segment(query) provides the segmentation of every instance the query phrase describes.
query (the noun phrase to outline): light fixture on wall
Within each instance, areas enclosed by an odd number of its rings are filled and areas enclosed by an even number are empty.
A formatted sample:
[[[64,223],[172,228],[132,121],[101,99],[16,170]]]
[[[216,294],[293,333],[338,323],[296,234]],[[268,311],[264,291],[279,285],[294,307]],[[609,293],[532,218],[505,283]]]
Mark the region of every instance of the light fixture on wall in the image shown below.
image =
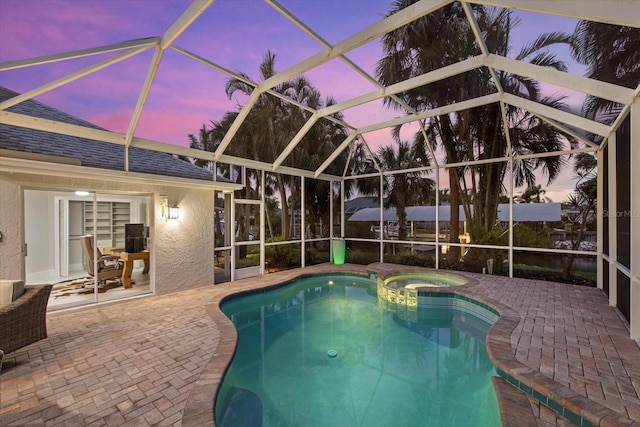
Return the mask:
[[[168,197],[169,196],[161,195],[159,197],[161,209],[161,214],[165,221],[172,219],[179,219],[180,209],[177,205],[173,205],[169,206]]]
[[[169,207],[168,212],[168,219],[179,219],[180,209],[179,207],[174,205],[174,206]]]
[[[90,195],[90,192],[85,190],[77,190],[76,192],[75,190],[75,195],[83,197]]]

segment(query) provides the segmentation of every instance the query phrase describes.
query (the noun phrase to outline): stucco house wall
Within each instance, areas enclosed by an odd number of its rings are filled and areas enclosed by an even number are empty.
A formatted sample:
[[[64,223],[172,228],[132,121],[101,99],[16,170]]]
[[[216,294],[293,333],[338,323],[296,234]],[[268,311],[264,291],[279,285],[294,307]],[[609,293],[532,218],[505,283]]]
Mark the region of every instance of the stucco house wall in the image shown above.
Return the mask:
[[[147,194],[152,197],[149,209],[149,223],[152,248],[151,253],[151,279],[155,286],[155,294],[162,294],[214,284],[213,232],[214,190],[197,189],[99,180],[0,172],[0,231],[3,235],[3,240],[0,244],[0,278],[24,278],[24,258],[21,251],[24,228],[24,221],[22,197],[23,189],[53,190],[52,189],[71,191],[80,188],[98,192]],[[159,195],[167,195],[170,203],[180,206],[180,219],[165,221],[161,216]]]
[[[214,284],[214,191],[172,188],[159,188],[155,194],[167,195],[170,204],[177,204],[180,208],[180,219],[165,221],[161,216],[161,208],[157,200],[154,204],[155,209],[155,233],[152,237],[154,260],[152,267],[156,273],[156,293],[161,294]]]
[[[23,231],[22,222],[23,213],[22,209],[23,203],[22,192],[20,187],[17,183],[0,178],[0,233],[2,233],[2,240],[0,243],[0,279],[15,279],[24,278],[24,258],[22,252]]]

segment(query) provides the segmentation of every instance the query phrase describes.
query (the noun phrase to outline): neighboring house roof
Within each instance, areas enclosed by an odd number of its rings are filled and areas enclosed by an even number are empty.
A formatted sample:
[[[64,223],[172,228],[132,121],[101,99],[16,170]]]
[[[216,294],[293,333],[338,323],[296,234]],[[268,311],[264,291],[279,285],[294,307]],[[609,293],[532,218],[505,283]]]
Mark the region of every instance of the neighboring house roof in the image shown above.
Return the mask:
[[[412,206],[406,208],[407,221],[436,221],[436,210],[435,206]],[[357,221],[376,222],[380,220],[380,213],[379,206],[375,208],[365,208],[361,209],[348,219],[350,221]],[[397,221],[396,207],[391,207],[383,209],[383,221]],[[449,221],[450,206],[444,205],[439,207],[438,212],[440,221]],[[465,221],[464,207],[460,206],[459,209],[460,220]]]
[[[346,201],[344,204],[345,214],[349,215],[358,211],[365,208],[375,208],[379,207],[379,202],[374,201],[373,197],[359,197],[354,199]]]
[[[561,221],[561,203],[521,203],[517,204],[513,204],[513,217],[514,221],[525,222],[554,222]],[[499,220],[504,222],[509,221],[509,204],[499,204],[498,209],[498,216]]]
[[[55,156],[76,160],[81,166],[105,169],[124,171],[125,147],[121,145],[18,127],[0,123],[0,149],[32,153],[48,156]],[[148,174],[212,181],[212,173],[170,154],[134,147],[129,147],[129,171]],[[105,129],[34,100],[28,100],[8,108],[9,112],[100,130]],[[0,103],[19,94],[0,86]],[[230,182],[225,178],[218,176],[218,182]]]
[[[561,221],[561,203],[524,203],[522,204],[513,204],[513,220],[517,222],[548,222]],[[412,206],[406,208],[407,221],[436,221],[436,206]],[[376,208],[365,208],[360,210],[348,219],[350,221],[360,221],[375,222],[380,220],[380,211],[377,206]],[[503,222],[509,221],[509,204],[498,204],[498,219]],[[440,221],[450,221],[450,205],[441,205],[438,210],[438,217]],[[397,221],[396,208],[386,208],[383,212],[383,221]],[[462,205],[459,208],[459,217],[461,221],[467,220]]]

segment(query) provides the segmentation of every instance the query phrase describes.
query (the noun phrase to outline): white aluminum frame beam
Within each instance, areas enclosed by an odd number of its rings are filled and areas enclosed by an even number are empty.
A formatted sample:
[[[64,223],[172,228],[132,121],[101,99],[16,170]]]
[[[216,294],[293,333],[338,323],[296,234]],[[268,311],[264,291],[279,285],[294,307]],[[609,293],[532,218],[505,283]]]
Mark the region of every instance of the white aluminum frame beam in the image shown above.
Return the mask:
[[[31,175],[52,176],[85,180],[89,179],[107,182],[116,182],[159,185],[182,188],[189,188],[230,192],[242,189],[241,184],[201,180],[177,177],[158,175],[151,176],[145,173],[123,171],[65,164],[45,162],[37,160],[22,159],[16,158],[0,157],[0,176],[4,173],[26,174]],[[63,186],[59,188],[67,188]]]
[[[630,313],[630,331],[631,339],[640,340],[640,187],[640,102],[637,98],[631,107],[630,118],[630,164],[633,165],[630,169],[630,187],[629,191],[630,197],[630,242],[630,293],[629,297]]]
[[[578,5],[573,1],[543,0],[468,0],[469,3],[475,3],[505,8],[560,16],[597,22],[640,28],[640,15],[638,12],[638,4],[637,0],[616,0],[605,5],[606,2],[590,0],[581,0]]]
[[[441,68],[394,84],[382,89],[378,90],[323,108],[318,111],[321,116],[326,116],[370,102],[403,92],[457,75],[484,66],[485,59],[480,55]]]
[[[6,111],[0,111],[0,124],[8,125],[37,130],[58,134],[83,138],[125,146],[125,135],[117,133],[29,116]],[[188,157],[197,158],[214,162],[214,153],[211,152],[135,137],[131,141],[130,146],[149,150]],[[259,170],[271,171],[272,165],[269,163],[223,155],[219,162],[229,163],[248,167]],[[341,177],[328,174],[322,174],[316,177],[313,172],[290,167],[281,166],[278,172],[286,174],[326,180],[341,180]]]
[[[276,0],[265,0],[268,4],[289,20],[326,49],[329,51],[334,48],[329,42],[325,40],[318,34],[296,17],[289,11],[281,5]],[[360,67],[344,55],[339,55],[339,58],[347,65],[359,74],[369,82],[380,89],[384,88],[376,79],[371,76]],[[416,113],[408,104],[398,97],[393,95],[389,97],[392,99],[400,106],[410,113]]]
[[[276,159],[273,164],[272,169],[274,171],[282,164],[295,148],[303,138],[315,124],[318,121],[319,117],[318,113],[314,113],[307,121],[292,139],[289,143]]]
[[[128,129],[125,135],[125,147],[129,146],[134,136],[137,127],[145,104],[148,98],[151,88],[164,53],[164,49],[157,47],[145,78],[142,89],[140,93],[129,124]],[[125,149],[125,169],[128,170],[128,150]]]
[[[199,17],[213,4],[215,0],[193,0],[191,4],[165,32],[162,37],[160,48],[164,50],[168,47]]]
[[[489,53],[490,53],[482,36],[482,31],[481,31],[477,22],[471,11],[470,7],[467,2],[461,1],[462,6],[475,38],[484,58],[488,57]],[[497,76],[493,67],[487,66],[497,91],[501,94],[504,92],[500,81]]]
[[[306,59],[268,79],[264,83],[264,90],[272,88],[308,71],[354,49],[363,45],[389,32],[401,27],[446,5],[454,0],[422,0],[409,6],[348,38],[336,44],[329,52],[323,51]]]
[[[284,166],[280,166],[277,173],[289,175],[323,180],[327,181],[334,180],[340,180],[343,179],[339,176],[323,173],[317,176],[315,175],[313,171],[305,170]],[[244,159],[227,155],[223,155],[220,161],[223,163],[228,163],[237,165],[241,164],[246,167],[258,170],[265,170],[266,172],[273,173],[271,170],[271,164],[269,163],[253,160]]]
[[[382,129],[389,128],[415,121],[441,115],[473,108],[480,106],[489,104],[500,101],[501,96],[497,93],[495,93],[460,102],[453,103],[448,105],[424,111],[416,115],[411,115],[373,124],[357,129],[357,133],[366,133]]]
[[[100,47],[79,50],[37,57],[28,59],[11,61],[0,63],[0,71],[5,71],[40,65],[62,61],[107,53],[126,49],[142,47],[150,47],[159,44],[161,37],[152,37],[150,38],[136,39],[117,43]]]
[[[254,89],[236,117],[214,154],[214,160],[219,161],[224,152],[255,104],[258,100],[262,92],[259,86]]]
[[[581,142],[587,146],[592,147],[598,150],[600,149],[600,146],[596,144],[582,136],[570,129],[555,121],[548,118],[548,117],[537,114],[532,112],[533,115],[537,117],[561,131]]]
[[[151,48],[154,45],[145,45],[119,54],[113,57],[100,62],[46,84],[27,92],[21,94],[0,103],[0,110],[4,110],[12,106],[30,99],[81,78],[139,54]]]
[[[61,122],[24,115],[6,111],[0,111],[0,124],[8,125],[31,129],[48,132],[56,134],[72,136],[121,145],[124,145],[124,135],[102,130],[95,129]]]
[[[216,70],[255,88],[259,87],[259,84],[239,74],[233,72],[194,53],[174,45],[169,48],[173,50]],[[295,100],[285,96],[283,94],[279,93],[272,89],[265,91],[265,92],[293,105],[294,105],[303,110],[305,110],[313,114],[318,111]],[[344,127],[355,130],[355,127],[333,117],[325,117],[329,120]]]
[[[489,54],[486,60],[486,65],[495,68],[517,75],[534,79],[555,85],[626,105],[632,104],[635,90],[624,87],[585,77],[556,70],[521,61],[516,60],[493,54]]]
[[[569,125],[577,127],[600,136],[606,137],[609,135],[611,128],[605,125],[585,118],[580,116],[551,107],[510,94],[506,93],[502,95],[502,100],[508,104],[525,109],[533,113],[552,118]]]
[[[321,37],[284,7],[274,0],[265,0],[268,4],[321,45],[329,52],[333,49],[332,45]],[[373,85],[384,91],[384,87],[377,81],[356,64],[344,55],[340,55],[337,57]],[[282,154],[278,158],[274,164],[274,170],[282,163],[304,136],[312,127],[304,127],[304,133],[296,135]],[[398,97],[390,94],[390,98],[407,111],[414,114],[417,113],[408,104]],[[314,123],[319,118],[315,117]]]
[[[318,177],[348,146],[351,142],[352,143],[358,134],[356,133],[352,133],[345,139],[341,145],[337,148],[333,152],[314,173],[314,178]]]
[[[419,18],[453,1],[454,0],[422,0],[398,12],[338,43],[330,51],[324,50],[263,81],[252,93],[250,98],[241,109],[229,131],[216,151],[216,155],[218,159],[224,152],[241,125],[248,115],[259,94],[267,91],[308,71],[348,52],[387,33]]]
[[[125,146],[128,148],[134,136],[145,104],[147,100],[154,80],[166,49],[216,0],[193,0],[189,7],[182,13],[164,33],[153,57],[131,118],[128,129],[125,136]],[[128,170],[128,150],[125,150],[125,170]]]

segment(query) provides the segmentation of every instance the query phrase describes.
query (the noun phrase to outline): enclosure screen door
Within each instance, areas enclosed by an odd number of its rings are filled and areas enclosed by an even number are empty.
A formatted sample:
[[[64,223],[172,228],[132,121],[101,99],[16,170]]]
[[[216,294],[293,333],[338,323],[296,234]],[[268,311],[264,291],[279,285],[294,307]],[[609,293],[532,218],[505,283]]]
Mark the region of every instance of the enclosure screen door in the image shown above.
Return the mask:
[[[232,215],[234,228],[233,238],[234,256],[234,268],[232,280],[260,275],[264,273],[264,260],[263,229],[261,218],[262,210],[262,202],[258,200],[254,200],[236,199],[233,204],[233,211]]]

